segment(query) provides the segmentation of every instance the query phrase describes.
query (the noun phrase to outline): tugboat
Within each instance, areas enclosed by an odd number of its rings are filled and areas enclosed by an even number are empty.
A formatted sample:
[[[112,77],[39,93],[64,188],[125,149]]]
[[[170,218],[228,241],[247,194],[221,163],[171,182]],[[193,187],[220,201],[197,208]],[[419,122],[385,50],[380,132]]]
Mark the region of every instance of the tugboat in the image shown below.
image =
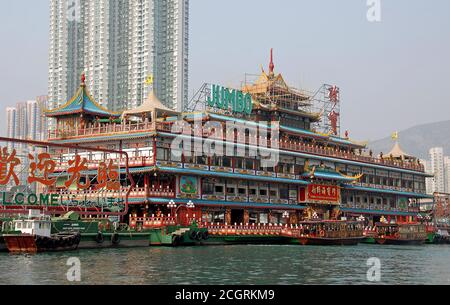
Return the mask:
[[[31,209],[27,218],[14,220],[13,223],[14,229],[17,233],[8,234],[4,234],[3,237],[9,252],[14,253],[29,253],[48,252],[63,251],[76,250],[81,239],[80,234],[78,233],[65,233],[51,234],[51,229],[52,223],[49,217],[45,215],[41,215],[36,213]]]
[[[427,232],[425,224],[415,223],[400,223],[392,224],[380,223],[376,223],[376,234],[375,239],[378,244],[397,245],[419,245],[424,244],[427,240]]]
[[[328,221],[316,221],[302,222],[298,233],[299,235],[297,239],[301,245],[356,245],[362,241],[365,238],[363,232],[363,223],[358,221],[342,221],[337,220],[335,221],[332,220]]]

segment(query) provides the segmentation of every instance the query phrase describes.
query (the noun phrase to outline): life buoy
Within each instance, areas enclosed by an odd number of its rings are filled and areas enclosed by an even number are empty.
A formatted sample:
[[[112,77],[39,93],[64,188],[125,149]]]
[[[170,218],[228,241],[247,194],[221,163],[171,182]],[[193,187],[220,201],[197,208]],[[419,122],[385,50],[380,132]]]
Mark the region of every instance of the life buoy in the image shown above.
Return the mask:
[[[209,232],[208,231],[204,231],[202,234],[203,241],[204,240],[208,240],[209,238]]]
[[[203,235],[201,231],[197,231],[195,238],[198,242],[199,241],[202,239]]]
[[[321,237],[325,237],[325,231],[324,230],[320,230],[319,235]]]
[[[102,244],[104,241],[104,237],[102,233],[103,232],[98,232],[98,233],[95,239],[98,244]]]
[[[104,223],[100,222],[98,224],[98,230],[101,232],[103,229],[103,224]]]
[[[113,233],[111,237],[111,243],[114,245],[118,245],[120,242],[120,237],[118,233]]]
[[[175,235],[173,236],[172,237],[172,246],[176,246],[175,247],[179,245],[180,243],[180,237],[181,236]]]
[[[189,235],[189,236],[191,240],[195,240],[197,237],[197,231],[191,231]]]

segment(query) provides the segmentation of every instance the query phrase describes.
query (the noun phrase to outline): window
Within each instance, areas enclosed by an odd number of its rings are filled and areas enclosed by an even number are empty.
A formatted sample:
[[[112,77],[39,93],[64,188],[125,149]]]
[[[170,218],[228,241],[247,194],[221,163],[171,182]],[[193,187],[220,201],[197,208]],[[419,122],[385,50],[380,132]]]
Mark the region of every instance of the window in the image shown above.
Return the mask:
[[[268,193],[266,189],[260,189],[259,192],[260,196],[267,196]]]
[[[246,159],[245,164],[245,168],[249,170],[253,170],[254,169],[253,160],[249,159]]]
[[[232,165],[231,158],[227,157],[223,157],[223,167],[232,167]]]
[[[215,188],[215,193],[219,194],[223,194],[224,192],[224,186],[220,185],[216,185]]]
[[[170,157],[172,162],[181,162],[181,153],[180,155],[178,151],[174,151],[176,152],[171,153],[171,156]]]
[[[157,160],[162,161],[168,161],[168,150],[163,148],[158,148],[157,151]]]
[[[227,194],[230,195],[235,195],[236,193],[236,188],[234,187],[227,187]]]
[[[280,199],[287,200],[289,199],[289,187],[283,186],[281,186],[279,192],[280,192],[279,197],[280,195]]]
[[[208,180],[204,180],[202,184],[202,193],[205,195],[213,195],[214,193],[215,188],[214,187],[214,183],[213,183]]]
[[[238,190],[238,194],[241,196],[246,196],[247,194],[247,189],[245,188],[239,188]]]

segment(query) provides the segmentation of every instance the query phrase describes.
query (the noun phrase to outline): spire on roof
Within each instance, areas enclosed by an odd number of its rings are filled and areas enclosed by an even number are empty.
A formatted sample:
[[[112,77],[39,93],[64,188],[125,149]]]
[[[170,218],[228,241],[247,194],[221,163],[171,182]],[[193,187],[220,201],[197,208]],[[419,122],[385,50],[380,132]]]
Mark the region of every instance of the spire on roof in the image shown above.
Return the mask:
[[[274,70],[275,66],[273,60],[273,49],[271,49],[270,54],[270,58],[269,71],[269,75],[274,75]]]

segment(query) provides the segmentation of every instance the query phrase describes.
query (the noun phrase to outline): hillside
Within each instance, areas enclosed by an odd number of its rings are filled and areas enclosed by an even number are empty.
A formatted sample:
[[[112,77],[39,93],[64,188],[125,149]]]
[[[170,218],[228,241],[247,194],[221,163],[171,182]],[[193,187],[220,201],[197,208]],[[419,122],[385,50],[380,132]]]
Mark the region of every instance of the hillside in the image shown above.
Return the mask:
[[[403,131],[399,132],[399,141],[401,146],[406,153],[425,159],[429,159],[428,151],[432,147],[444,147],[444,154],[450,155],[450,121],[446,121],[416,126]],[[369,143],[369,146],[373,151],[373,152],[378,154],[379,152],[388,153],[391,149],[393,145],[393,140],[389,137]]]

